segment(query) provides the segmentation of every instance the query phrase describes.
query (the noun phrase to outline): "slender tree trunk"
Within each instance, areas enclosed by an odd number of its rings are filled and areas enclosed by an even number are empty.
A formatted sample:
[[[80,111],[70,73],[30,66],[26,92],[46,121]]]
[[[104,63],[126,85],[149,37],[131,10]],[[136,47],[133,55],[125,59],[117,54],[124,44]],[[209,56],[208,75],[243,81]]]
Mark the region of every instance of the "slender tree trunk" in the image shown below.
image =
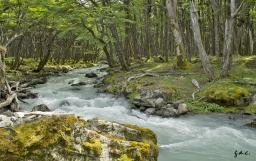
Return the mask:
[[[211,4],[213,12],[213,19],[214,23],[213,21],[214,29],[214,54],[216,55],[220,55],[220,50],[219,35],[219,13],[218,9],[219,11],[219,6],[217,0],[211,0]]]
[[[125,35],[124,46],[124,50],[126,61],[128,65],[130,64],[130,60],[129,60],[131,55],[130,44],[131,39],[129,35],[130,35],[131,28],[131,24],[129,22],[125,22]],[[131,19],[130,12],[130,0],[124,0],[124,10],[126,14],[126,19]]]
[[[235,0],[230,0],[230,14],[229,18],[226,19],[225,26],[224,46],[223,51],[222,67],[221,72],[221,77],[227,77],[229,74],[230,69],[231,71],[232,59],[232,54],[231,56],[232,48],[233,38],[234,24],[235,18],[237,15],[239,11],[239,10],[243,4],[242,2],[238,8],[237,10],[236,7]]]
[[[206,52],[202,42],[201,36],[200,29],[198,21],[198,18],[196,12],[195,4],[194,4],[193,0],[191,0],[190,5],[190,13],[192,25],[192,29],[194,36],[194,40],[199,52],[199,56],[204,70],[207,75],[209,80],[212,81],[215,79],[214,71],[210,63]]]
[[[5,82],[5,64],[4,60],[6,52],[6,48],[1,46],[0,47],[0,99],[1,97],[1,92],[3,91]]]
[[[48,40],[46,48],[47,48],[46,55],[44,55],[42,59],[40,61],[36,70],[34,71],[36,72],[40,72],[44,67],[47,63],[49,59],[51,56],[52,47],[54,42],[54,40],[57,35],[57,33],[50,33],[49,37],[50,36],[49,40],[48,38],[47,40]]]
[[[168,14],[170,18],[170,23],[171,21],[172,29],[171,27],[175,40],[176,51],[177,61],[177,67],[182,69],[183,67],[184,69],[185,57],[185,50],[183,41],[182,36],[180,32],[180,28],[178,23],[176,9],[177,11],[177,0],[167,0],[166,3]]]
[[[120,62],[121,66],[123,70],[129,70],[129,68],[127,64],[123,50],[123,48],[118,34],[116,26],[111,22],[109,25],[110,30],[115,41],[114,43],[118,58]]]
[[[253,30],[249,29],[249,42],[250,50],[250,54],[253,55],[254,44],[253,39],[253,38],[252,34],[253,36],[252,31]]]
[[[151,23],[150,23],[151,7],[151,2],[152,4],[151,0],[143,0],[145,1],[144,4],[145,8],[144,6],[144,34],[143,53],[145,57],[149,58],[151,56],[150,49],[150,40],[151,36],[150,27]]]

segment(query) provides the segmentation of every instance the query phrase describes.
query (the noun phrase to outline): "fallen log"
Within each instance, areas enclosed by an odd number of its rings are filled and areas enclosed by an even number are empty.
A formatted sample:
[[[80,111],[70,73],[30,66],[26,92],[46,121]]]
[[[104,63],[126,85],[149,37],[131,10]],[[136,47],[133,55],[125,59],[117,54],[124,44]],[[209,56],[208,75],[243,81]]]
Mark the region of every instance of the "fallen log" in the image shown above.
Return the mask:
[[[233,81],[233,83],[237,84],[244,85],[256,86],[256,83],[254,82],[248,82],[241,80],[243,81],[238,80],[237,81]]]
[[[128,82],[135,79],[141,78],[146,76],[153,77],[158,77],[159,75],[151,73],[146,73],[142,74],[130,77],[127,79]]]
[[[14,94],[9,95],[5,101],[1,103],[0,104],[0,109],[6,107],[10,105],[17,96],[16,93],[12,93]]]

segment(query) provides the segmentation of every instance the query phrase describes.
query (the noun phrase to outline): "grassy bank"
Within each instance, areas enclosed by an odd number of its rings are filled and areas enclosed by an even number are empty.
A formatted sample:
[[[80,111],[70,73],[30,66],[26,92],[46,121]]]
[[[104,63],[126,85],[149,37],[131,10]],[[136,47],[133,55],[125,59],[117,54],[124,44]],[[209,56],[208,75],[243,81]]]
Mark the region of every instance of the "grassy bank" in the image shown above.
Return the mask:
[[[118,94],[123,93],[124,87],[126,92],[125,95],[131,100],[140,95],[142,90],[154,90],[159,89],[164,92],[168,101],[173,102],[179,100],[184,100],[187,104],[190,111],[195,113],[218,112],[235,112],[256,113],[256,106],[249,104],[252,95],[256,93],[256,57],[236,57],[234,60],[233,68],[229,78],[223,79],[218,78],[213,82],[209,82],[204,72],[198,59],[193,59],[191,64],[187,65],[185,70],[178,70],[175,66],[175,60],[171,60],[167,63],[160,63],[153,60],[140,64],[132,64],[130,71],[124,72],[118,69],[110,69],[110,75],[105,80],[106,85],[107,83],[106,92]],[[219,75],[221,61],[217,58],[211,58],[211,62],[215,69],[217,75]],[[191,83],[192,79],[196,79],[200,85],[200,91],[196,93],[196,99],[192,101],[192,93],[198,89]],[[151,75],[140,77],[143,73],[150,73]],[[134,80],[130,78],[134,76]]]

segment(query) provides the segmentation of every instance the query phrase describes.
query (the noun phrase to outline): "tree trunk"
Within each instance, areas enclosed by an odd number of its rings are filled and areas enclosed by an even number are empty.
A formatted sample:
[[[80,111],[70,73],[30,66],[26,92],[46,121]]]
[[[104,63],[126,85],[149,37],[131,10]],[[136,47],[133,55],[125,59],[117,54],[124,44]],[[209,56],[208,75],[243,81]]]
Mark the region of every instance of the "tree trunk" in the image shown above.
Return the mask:
[[[228,19],[226,19],[225,26],[224,46],[223,51],[222,67],[221,72],[221,77],[227,77],[229,74],[230,69],[231,71],[232,59],[232,54],[231,56],[232,49],[233,37],[234,25],[234,21],[235,17],[238,13],[238,9],[237,11],[235,5],[235,0],[231,0],[230,3],[230,15]],[[239,10],[242,4],[241,4],[239,8],[238,8]]]
[[[46,40],[48,40],[46,48],[47,48],[46,55],[44,55],[42,59],[40,61],[36,70],[34,71],[36,72],[40,72],[44,67],[47,63],[49,59],[51,56],[52,47],[54,42],[54,40],[57,35],[57,33],[51,33],[49,34],[50,38],[48,39]]]
[[[207,75],[209,80],[212,81],[215,79],[214,71],[210,63],[206,52],[202,42],[200,30],[199,24],[198,22],[198,18],[196,12],[195,4],[194,4],[193,0],[191,0],[190,5],[190,13],[192,25],[192,29],[194,36],[194,40],[196,45],[198,49],[200,59],[204,70]]]
[[[211,4],[213,12],[213,19],[214,23],[213,21],[214,29],[214,54],[216,55],[220,55],[220,50],[219,35],[219,17],[218,8],[219,10],[218,4],[216,0],[211,0]]]
[[[118,34],[116,26],[115,26],[112,21],[109,25],[110,30],[115,41],[114,43],[118,58],[120,62],[121,66],[123,70],[128,70],[129,68],[126,62],[125,56],[124,54],[122,45]]]
[[[176,51],[177,61],[177,67],[182,69],[183,67],[184,69],[185,57],[185,50],[183,41],[182,36],[180,32],[180,28],[178,23],[176,10],[177,8],[177,0],[167,0],[166,3],[168,14],[169,15],[172,28],[171,27],[175,40]]]
[[[5,82],[5,64],[4,59],[6,51],[6,48],[1,46],[0,47],[0,99],[1,97],[1,92],[3,91]]]
[[[254,44],[253,40],[252,31],[253,30],[249,29],[249,42],[250,50],[250,54],[253,55]]]

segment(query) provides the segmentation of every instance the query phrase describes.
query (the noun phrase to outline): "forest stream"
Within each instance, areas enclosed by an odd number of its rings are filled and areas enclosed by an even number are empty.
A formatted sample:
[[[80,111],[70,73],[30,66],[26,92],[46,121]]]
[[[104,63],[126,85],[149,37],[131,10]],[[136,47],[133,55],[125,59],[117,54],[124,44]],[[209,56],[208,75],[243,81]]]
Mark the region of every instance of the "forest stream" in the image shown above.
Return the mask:
[[[109,94],[98,93],[96,88],[92,85],[78,86],[70,86],[69,81],[87,80],[92,78],[86,78],[84,74],[92,71],[96,72],[99,76],[103,76],[108,73],[100,71],[100,67],[91,67],[93,68],[77,69],[63,75],[55,77],[51,77],[46,84],[38,85],[33,91],[39,93],[38,99],[32,99],[26,100],[30,105],[24,104],[25,110],[31,111],[32,107],[39,104],[46,104],[52,111],[59,113],[70,113],[78,115],[85,118],[90,118],[97,117],[112,121],[124,123],[134,124],[152,129],[157,135],[160,151],[158,161],[231,161],[235,160],[240,161],[256,161],[256,130],[242,126],[250,121],[253,116],[248,116],[242,117],[237,115],[225,114],[193,115],[188,115],[177,118],[163,118],[152,116],[147,116],[137,111],[134,111],[129,108],[130,105],[126,99]],[[242,150],[244,154],[238,155],[235,159],[235,153],[236,149],[238,153]]]

